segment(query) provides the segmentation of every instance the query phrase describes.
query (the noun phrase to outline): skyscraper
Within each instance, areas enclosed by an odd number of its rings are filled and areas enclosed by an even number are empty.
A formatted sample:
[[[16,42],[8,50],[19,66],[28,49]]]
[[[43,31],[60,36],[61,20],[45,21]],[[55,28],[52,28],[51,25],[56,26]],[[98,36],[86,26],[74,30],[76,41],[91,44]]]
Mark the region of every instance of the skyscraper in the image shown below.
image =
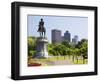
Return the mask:
[[[53,29],[51,35],[52,33],[52,43],[61,43],[62,39],[61,36],[61,31],[56,29]]]
[[[72,37],[72,42],[73,44],[77,44],[78,42],[78,36],[76,34],[73,39]]]
[[[63,41],[67,41],[70,42],[71,37],[71,33],[70,35],[69,31],[66,31],[64,34],[63,40],[64,39]]]

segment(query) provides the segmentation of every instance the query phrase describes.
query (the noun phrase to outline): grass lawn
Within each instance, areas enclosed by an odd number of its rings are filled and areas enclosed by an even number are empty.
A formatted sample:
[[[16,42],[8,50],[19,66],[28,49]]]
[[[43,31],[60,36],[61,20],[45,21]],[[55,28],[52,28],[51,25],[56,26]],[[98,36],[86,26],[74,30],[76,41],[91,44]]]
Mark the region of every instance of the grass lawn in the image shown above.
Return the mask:
[[[67,60],[68,61],[72,61],[73,64],[83,64],[83,60],[84,59],[79,59],[77,63],[77,60],[75,58],[73,63],[72,59],[72,55],[69,59],[69,56],[52,56],[54,57],[47,58],[35,59],[31,58],[28,60],[28,64],[38,63],[42,65],[43,66],[51,66],[51,65],[47,63],[52,63],[56,61]],[[85,63],[84,64],[87,64],[87,62],[88,64],[87,59],[85,59]]]
[[[78,63],[76,59],[74,62],[74,64],[83,64],[83,61],[82,59],[78,60]],[[87,58],[86,60],[85,58],[85,63],[84,64],[87,64],[88,62]]]

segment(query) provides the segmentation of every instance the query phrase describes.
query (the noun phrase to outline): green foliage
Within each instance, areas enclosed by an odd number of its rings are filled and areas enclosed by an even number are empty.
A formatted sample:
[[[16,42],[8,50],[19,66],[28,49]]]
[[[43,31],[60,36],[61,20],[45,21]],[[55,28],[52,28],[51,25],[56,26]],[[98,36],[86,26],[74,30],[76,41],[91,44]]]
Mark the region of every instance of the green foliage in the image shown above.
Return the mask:
[[[88,40],[84,39],[83,39],[79,42],[78,43],[75,47],[79,49],[78,53],[76,54],[80,54],[83,58],[83,63],[85,63],[85,59],[89,58],[88,57]]]
[[[36,51],[34,50],[30,50],[29,52],[29,56],[32,56],[36,54]]]
[[[48,51],[49,55],[56,56],[65,56],[63,57],[68,56],[69,56],[70,59],[71,57],[74,63],[74,59],[75,61],[76,59],[78,64],[78,56],[81,57],[79,56],[83,57],[83,63],[86,61],[84,60],[88,58],[88,40],[84,39],[82,39],[82,40],[78,42],[79,43],[73,46],[71,43],[67,42],[69,41],[64,41],[60,44],[48,44]],[[33,56],[37,53],[36,52],[37,38],[35,37],[28,37],[28,56]]]
[[[48,47],[49,54],[53,55],[54,56],[60,56],[58,55],[63,56],[69,55],[67,56],[72,57],[74,63],[75,57],[76,59],[78,64],[79,59],[78,61],[78,57],[81,57],[79,56],[83,57],[83,64],[86,58],[87,60],[88,54],[87,55],[88,51],[88,40],[84,39],[83,39],[79,42],[77,42],[79,43],[73,46],[72,45],[72,44],[67,41],[64,41],[60,44],[49,44]]]
[[[52,48],[50,51],[49,49],[49,54],[52,55],[56,56],[57,55],[57,51],[56,53]]]
[[[58,44],[52,44],[54,45],[50,44],[48,46],[49,48],[48,49],[49,53],[55,56],[62,55],[66,55],[66,47],[64,45]]]
[[[80,48],[89,46],[88,45],[88,40],[86,39],[82,39],[82,40],[78,42],[78,44],[74,47],[76,48]]]
[[[67,41],[62,41],[64,42],[60,43],[68,48],[71,48],[71,44]]]
[[[36,49],[35,51],[36,47],[37,39],[36,37],[28,37],[28,55],[31,56],[35,54],[36,53]]]

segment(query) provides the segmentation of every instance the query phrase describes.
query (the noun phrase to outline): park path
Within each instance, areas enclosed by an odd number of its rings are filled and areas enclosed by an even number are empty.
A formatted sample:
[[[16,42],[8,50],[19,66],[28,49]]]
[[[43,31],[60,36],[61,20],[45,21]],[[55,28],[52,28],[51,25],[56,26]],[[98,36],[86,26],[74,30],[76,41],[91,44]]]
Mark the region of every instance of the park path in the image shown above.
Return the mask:
[[[46,62],[46,64],[51,65],[72,65],[74,63],[72,61],[68,60],[59,60],[57,61],[50,61]]]
[[[68,60],[58,60],[60,61],[55,61],[54,64],[57,65],[72,65],[73,64],[72,61]]]

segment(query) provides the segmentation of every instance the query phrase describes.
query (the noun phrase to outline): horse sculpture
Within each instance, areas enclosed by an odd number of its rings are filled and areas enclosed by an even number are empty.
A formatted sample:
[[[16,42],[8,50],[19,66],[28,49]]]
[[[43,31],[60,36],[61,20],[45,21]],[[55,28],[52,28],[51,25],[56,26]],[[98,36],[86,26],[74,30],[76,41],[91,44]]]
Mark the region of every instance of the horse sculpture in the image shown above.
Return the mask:
[[[38,32],[40,33],[40,37],[44,37],[45,39],[46,30],[44,26],[44,22],[42,18],[40,22],[39,21],[39,25]]]

